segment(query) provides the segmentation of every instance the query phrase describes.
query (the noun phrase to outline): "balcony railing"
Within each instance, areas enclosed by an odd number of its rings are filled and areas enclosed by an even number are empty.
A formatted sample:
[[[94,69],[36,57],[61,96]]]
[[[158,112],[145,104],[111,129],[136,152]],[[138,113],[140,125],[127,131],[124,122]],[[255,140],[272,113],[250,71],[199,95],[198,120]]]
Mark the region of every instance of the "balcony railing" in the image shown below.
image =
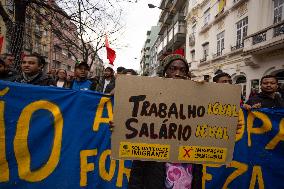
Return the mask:
[[[266,31],[253,36],[252,39],[252,44],[254,45],[260,43],[264,41],[266,41],[266,32]]]
[[[274,24],[254,34],[247,36],[244,40],[244,52],[249,53],[247,52],[258,50],[266,51],[270,51],[271,44],[273,47],[274,45],[273,49],[282,48],[282,47],[284,43],[283,34],[284,36],[284,21],[282,21],[282,22]]]
[[[244,43],[237,43],[236,46],[231,46],[231,51],[234,51],[240,49],[244,47]]]
[[[283,23],[275,27],[274,28],[274,32],[273,36],[276,37],[280,35],[284,34],[284,23]]]
[[[219,57],[223,55],[223,51],[224,50],[220,51],[215,54],[213,54],[213,58],[215,58]]]

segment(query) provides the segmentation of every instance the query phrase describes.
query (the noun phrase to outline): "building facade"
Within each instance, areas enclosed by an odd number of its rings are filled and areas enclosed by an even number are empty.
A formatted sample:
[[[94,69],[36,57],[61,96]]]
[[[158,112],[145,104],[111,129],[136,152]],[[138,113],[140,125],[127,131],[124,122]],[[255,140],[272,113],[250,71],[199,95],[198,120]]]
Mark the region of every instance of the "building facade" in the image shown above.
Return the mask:
[[[147,39],[141,52],[141,61],[140,61],[142,73],[146,71],[147,75],[152,76],[160,76],[162,69],[163,65],[161,65],[163,59],[166,56],[173,53],[178,53],[184,55],[186,46],[185,42],[186,40],[186,26],[185,17],[187,14],[187,9],[188,1],[184,0],[162,0],[157,8],[161,9],[161,14],[160,14],[157,26],[152,27],[150,32],[149,30],[147,34]],[[150,8],[156,7],[153,5],[148,7]]]
[[[23,53],[26,54],[37,53],[45,57],[47,64],[44,69],[44,72],[47,72],[53,68],[57,69],[62,68],[66,70],[69,75],[73,75],[76,62],[82,60],[82,52],[70,45],[66,39],[70,39],[77,48],[80,48],[80,41],[77,28],[75,24],[62,15],[63,14],[67,15],[56,3],[54,0],[49,0],[47,3],[59,12],[55,12],[38,6],[33,4],[27,7],[24,30],[23,49]],[[12,46],[11,33],[7,29],[2,19],[0,19],[0,33],[4,38],[2,46],[1,53],[11,53],[13,48],[18,48]],[[89,58],[88,62],[91,66],[90,75],[101,75],[103,71],[103,61],[97,56],[93,56]],[[11,18],[15,19],[14,4],[14,0],[0,0],[7,13]],[[92,50],[92,47],[88,48]]]
[[[284,1],[278,0],[190,0],[186,18],[187,25],[186,46],[186,58],[191,64],[191,70],[198,80],[206,77],[213,78],[215,72],[219,69],[232,75],[233,82],[242,86],[242,95],[248,98],[251,91],[254,90],[259,91],[260,81],[261,77],[268,74],[274,74],[278,76],[280,82],[284,82]]]
[[[147,31],[147,38],[141,51],[140,68],[142,72],[140,73],[143,75],[153,75],[154,68],[156,67],[157,57],[156,47],[155,43],[158,37],[158,33],[160,28],[159,26],[153,26],[152,25],[151,30]]]
[[[186,46],[186,27],[185,16],[187,15],[188,5],[188,1],[184,0],[162,0],[160,3],[159,8],[162,9],[158,22],[160,27],[159,36],[156,42],[157,56],[157,61],[158,67],[156,66],[154,71],[156,75],[160,75],[162,67],[161,63],[164,57],[170,54],[177,52],[180,54],[184,54]]]
[[[7,53],[9,52],[8,49],[10,47],[11,41],[11,37],[10,37],[5,24],[2,18],[0,20],[0,34],[2,38],[3,36],[3,41],[1,47],[1,54],[3,53]],[[12,18],[14,17],[14,12],[13,1],[11,0],[1,0],[1,3],[4,8],[4,9],[8,15]]]

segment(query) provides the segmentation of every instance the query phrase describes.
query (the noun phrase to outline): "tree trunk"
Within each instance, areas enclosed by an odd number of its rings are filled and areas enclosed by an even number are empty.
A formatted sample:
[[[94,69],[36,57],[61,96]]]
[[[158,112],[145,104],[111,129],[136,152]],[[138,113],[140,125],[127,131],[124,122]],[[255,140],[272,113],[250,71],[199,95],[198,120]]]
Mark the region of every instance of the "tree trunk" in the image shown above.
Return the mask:
[[[8,25],[8,33],[9,31],[11,32],[9,36],[11,37],[11,49],[8,50],[14,55],[15,59],[14,63],[14,67],[16,70],[20,70],[20,66],[22,53],[23,45],[24,41],[25,27],[26,9],[27,11],[28,1],[26,0],[16,0],[14,1],[15,5],[15,22]]]

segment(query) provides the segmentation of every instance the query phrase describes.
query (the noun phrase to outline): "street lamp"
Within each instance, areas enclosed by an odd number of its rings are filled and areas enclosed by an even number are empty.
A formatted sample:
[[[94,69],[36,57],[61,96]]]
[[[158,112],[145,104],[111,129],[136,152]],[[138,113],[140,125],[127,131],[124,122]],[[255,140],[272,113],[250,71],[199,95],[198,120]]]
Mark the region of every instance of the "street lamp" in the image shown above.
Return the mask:
[[[170,12],[168,10],[157,6],[152,4],[148,4],[148,7],[151,8],[157,8],[163,10],[167,12]]]

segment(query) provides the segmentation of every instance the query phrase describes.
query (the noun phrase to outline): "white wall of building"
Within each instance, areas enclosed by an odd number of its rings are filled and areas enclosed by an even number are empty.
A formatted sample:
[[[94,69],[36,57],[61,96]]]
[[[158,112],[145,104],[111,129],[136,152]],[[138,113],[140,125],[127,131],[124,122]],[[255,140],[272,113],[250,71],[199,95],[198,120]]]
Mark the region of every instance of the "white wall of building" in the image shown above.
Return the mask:
[[[219,4],[222,0],[189,0],[188,13],[186,18],[187,24],[186,51],[186,57],[189,62],[191,62],[191,70],[198,80],[203,79],[203,75],[210,75],[211,79],[218,68],[232,75],[233,79],[243,75],[248,80],[245,84],[247,89],[246,95],[248,98],[251,87],[251,80],[258,79],[265,75],[278,72],[284,69],[284,53],[283,48],[279,49],[277,53],[271,53],[276,51],[267,49],[264,53],[252,54],[255,65],[248,65],[244,59],[244,49],[233,50],[230,48],[236,46],[237,42],[237,22],[247,17],[248,17],[248,25],[247,36],[252,35],[274,24],[274,0],[239,0],[238,5],[232,0],[227,0],[223,12],[218,14],[220,15],[225,14],[217,19],[215,18],[218,13]],[[217,53],[217,34],[224,31],[225,35],[224,49],[221,56],[216,57],[212,56]],[[206,31],[202,31],[204,24],[204,12],[210,8],[210,19],[208,24],[209,26]],[[203,48],[202,44],[209,42],[209,55],[204,63],[200,62],[204,57]],[[189,38],[192,33],[192,27],[194,23],[196,24],[195,45],[191,46],[189,44]],[[192,59],[191,54],[192,50],[195,50],[195,60]]]

